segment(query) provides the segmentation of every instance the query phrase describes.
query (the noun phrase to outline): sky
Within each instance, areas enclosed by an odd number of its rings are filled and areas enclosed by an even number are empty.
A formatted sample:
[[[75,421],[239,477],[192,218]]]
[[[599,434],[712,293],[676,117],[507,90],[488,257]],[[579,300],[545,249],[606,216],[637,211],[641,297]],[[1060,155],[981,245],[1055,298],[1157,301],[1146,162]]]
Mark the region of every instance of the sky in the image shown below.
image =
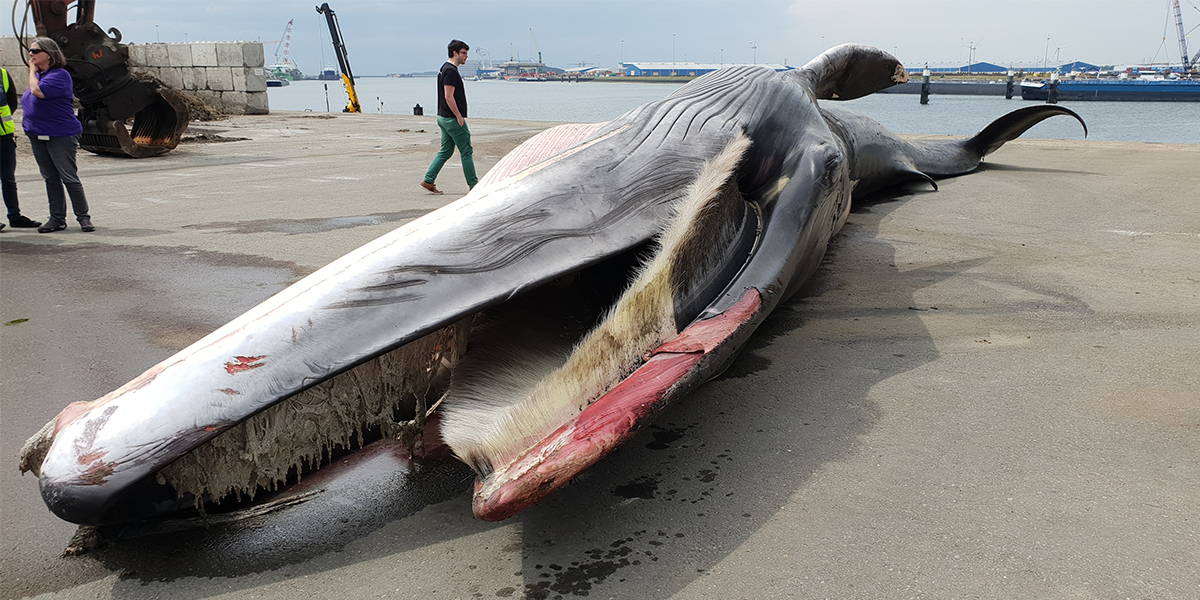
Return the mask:
[[[971,59],[1005,65],[1060,64],[1077,60],[1108,66],[1154,61],[1179,63],[1177,32],[1168,0],[553,0],[335,0],[329,4],[335,10],[355,76],[434,71],[446,60],[446,44],[455,37],[469,43],[473,60],[483,51],[493,63],[533,57],[540,51],[545,64],[565,68],[582,64],[613,68],[621,61],[759,63],[803,64],[824,49],[845,42],[867,43],[891,52],[908,66],[966,64]],[[104,28],[119,28],[126,43],[251,40],[263,42],[267,65],[273,63],[288,19],[294,19],[291,41],[291,61],[307,74],[315,74],[323,64],[336,65],[327,25],[310,0],[97,0],[95,21]],[[1200,0],[1180,0],[1191,55],[1200,49]]]

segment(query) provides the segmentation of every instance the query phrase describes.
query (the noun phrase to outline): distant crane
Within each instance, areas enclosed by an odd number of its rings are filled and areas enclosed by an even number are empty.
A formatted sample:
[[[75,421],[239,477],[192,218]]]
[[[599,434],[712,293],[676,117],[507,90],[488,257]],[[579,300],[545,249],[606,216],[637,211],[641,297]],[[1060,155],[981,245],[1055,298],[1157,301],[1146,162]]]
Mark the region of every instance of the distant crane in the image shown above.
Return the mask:
[[[336,55],[342,74],[342,79],[348,95],[348,104],[342,112],[357,113],[362,112],[354,85],[354,78],[350,66],[346,50],[335,13],[326,2],[316,8],[316,11],[324,15],[327,21]]]
[[[1189,59],[1187,44],[1187,32],[1185,31],[1180,7],[1179,0],[1173,0],[1173,8],[1177,29],[1182,65],[1185,72],[1193,71],[1200,63],[1200,50],[1193,56]]]
[[[537,53],[538,57],[538,62],[539,64],[543,62],[541,53],[537,46],[536,41],[532,28],[530,28],[531,39],[533,44],[533,50]]]
[[[275,51],[275,64],[271,67],[281,67],[289,69],[295,66],[290,62],[290,41],[294,19],[288,21],[281,40]],[[282,48],[283,52],[282,59],[280,56],[280,50]]]
[[[1177,27],[1182,65],[1185,71],[1190,71],[1190,63],[1187,45],[1187,38],[1183,23],[1179,0],[1173,0],[1173,9]]]

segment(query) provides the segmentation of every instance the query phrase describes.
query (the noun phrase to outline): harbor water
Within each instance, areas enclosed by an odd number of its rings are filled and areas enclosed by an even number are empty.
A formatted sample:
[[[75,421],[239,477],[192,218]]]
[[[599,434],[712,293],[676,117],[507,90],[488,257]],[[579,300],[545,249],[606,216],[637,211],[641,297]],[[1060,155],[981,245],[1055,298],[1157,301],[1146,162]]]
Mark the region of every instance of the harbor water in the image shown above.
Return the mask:
[[[641,104],[665,97],[681,85],[677,84],[584,81],[578,83],[487,80],[466,82],[470,117],[555,122],[597,122],[609,120]],[[1000,96],[969,96],[933,95],[928,105],[920,105],[917,96],[902,94],[877,94],[845,103],[898,133],[971,136],[993,119],[1018,108],[1035,105],[1034,101],[1007,100]],[[1086,102],[1060,102],[1081,115],[1088,125],[1088,140],[1200,144],[1200,103],[1176,102]],[[426,115],[436,115],[436,81],[432,78],[360,78],[355,85],[364,113],[413,114],[413,106],[420,103]],[[340,112],[346,104],[346,94],[340,81],[295,81],[290,86],[268,89],[271,110]],[[1083,138],[1079,125],[1068,119],[1050,119],[1032,128],[1024,137],[1073,140]]]

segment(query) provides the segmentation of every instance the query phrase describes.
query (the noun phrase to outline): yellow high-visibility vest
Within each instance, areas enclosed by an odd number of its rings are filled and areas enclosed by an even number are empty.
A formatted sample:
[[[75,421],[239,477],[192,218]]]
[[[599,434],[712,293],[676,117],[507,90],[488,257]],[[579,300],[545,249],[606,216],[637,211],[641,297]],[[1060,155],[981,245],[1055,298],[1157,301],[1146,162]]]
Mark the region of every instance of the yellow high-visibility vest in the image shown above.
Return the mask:
[[[5,99],[0,105],[0,135],[11,135],[15,133],[15,125],[13,119],[12,112]],[[9,75],[6,69],[0,68],[0,77],[3,81],[3,92],[6,98],[11,85],[12,85]]]

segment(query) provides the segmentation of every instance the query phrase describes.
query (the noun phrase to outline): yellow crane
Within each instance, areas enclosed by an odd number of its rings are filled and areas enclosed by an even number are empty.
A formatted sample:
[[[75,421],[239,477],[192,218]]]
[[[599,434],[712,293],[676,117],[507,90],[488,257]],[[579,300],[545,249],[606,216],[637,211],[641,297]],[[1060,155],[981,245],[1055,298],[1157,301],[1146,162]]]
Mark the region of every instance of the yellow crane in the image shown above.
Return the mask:
[[[330,31],[335,51],[342,74],[342,78],[349,99],[347,107],[342,112],[362,113],[354,86],[354,79],[336,17],[334,12],[326,2],[321,5],[315,8],[317,12],[325,15]]]

